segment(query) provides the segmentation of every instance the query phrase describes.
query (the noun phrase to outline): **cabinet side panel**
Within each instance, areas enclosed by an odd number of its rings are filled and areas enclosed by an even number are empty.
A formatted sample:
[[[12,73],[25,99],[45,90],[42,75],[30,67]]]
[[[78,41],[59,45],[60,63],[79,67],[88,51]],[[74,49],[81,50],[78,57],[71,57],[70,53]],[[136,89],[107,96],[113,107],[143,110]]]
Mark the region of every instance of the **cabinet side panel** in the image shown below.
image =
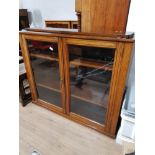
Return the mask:
[[[111,123],[110,128],[110,132],[111,134],[115,134],[117,125],[118,119],[120,112],[122,101],[124,91],[127,77],[128,71],[129,66],[132,53],[132,49],[133,45],[132,43],[125,43],[123,53],[121,62],[121,66],[118,79],[116,87],[115,97],[113,101],[114,101],[113,108],[114,109],[111,109],[112,116],[111,118],[110,125]]]

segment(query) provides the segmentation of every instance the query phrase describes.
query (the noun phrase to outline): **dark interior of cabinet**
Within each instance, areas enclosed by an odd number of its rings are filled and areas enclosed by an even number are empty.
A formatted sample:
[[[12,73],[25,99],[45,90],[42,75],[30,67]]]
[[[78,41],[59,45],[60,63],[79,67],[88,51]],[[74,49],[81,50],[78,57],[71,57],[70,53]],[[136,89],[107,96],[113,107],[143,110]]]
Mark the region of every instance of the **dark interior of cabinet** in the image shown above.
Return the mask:
[[[72,101],[71,112],[72,112],[79,115],[94,121],[100,123],[100,124],[104,124],[105,122],[106,108],[99,106],[93,103],[90,103],[88,100],[88,102],[84,100],[76,98],[71,96],[71,103]]]
[[[68,45],[69,58],[70,70],[70,91],[71,97],[70,110],[71,112],[87,118],[89,119],[97,122],[103,124],[105,123],[107,107],[108,103],[108,98],[109,94],[111,77],[112,73],[113,63],[114,59],[115,49],[105,48],[96,47],[80,46],[72,45]]]
[[[28,44],[28,46],[30,54],[32,68],[35,80],[38,96],[38,98],[44,101],[55,105],[59,107],[62,107],[61,95],[60,82],[59,64],[58,51],[58,45],[55,43],[44,42],[38,41],[30,41],[29,39]]]
[[[62,107],[61,102],[61,98],[60,81],[59,70],[59,66],[58,62],[54,61],[52,63],[52,61],[41,58],[36,58],[32,57],[31,62],[34,75],[37,89],[38,94],[38,98],[45,101],[60,107]]]

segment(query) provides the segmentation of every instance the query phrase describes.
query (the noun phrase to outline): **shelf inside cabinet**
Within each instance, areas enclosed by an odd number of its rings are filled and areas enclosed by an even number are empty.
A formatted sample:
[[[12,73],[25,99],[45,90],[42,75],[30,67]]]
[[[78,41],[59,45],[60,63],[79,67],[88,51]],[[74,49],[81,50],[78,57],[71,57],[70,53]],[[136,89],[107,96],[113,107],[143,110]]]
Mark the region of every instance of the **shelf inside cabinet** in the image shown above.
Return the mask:
[[[106,113],[107,109],[103,107],[99,106],[95,104],[90,104],[89,102],[77,99],[78,98],[72,98],[72,102],[73,101],[71,105],[71,113],[74,114],[79,115],[88,119],[92,120],[101,124],[104,124],[105,120]]]
[[[70,89],[71,93],[71,97],[73,97],[80,100],[87,102],[91,103],[89,104],[94,104],[98,106],[100,106],[106,108],[107,108],[108,92],[109,92],[108,85],[104,83],[99,82],[89,79],[87,79],[86,83],[80,88],[75,85],[72,85],[72,83]]]
[[[48,85],[43,84],[39,83],[37,83],[37,86],[43,87],[56,92],[60,93],[61,91],[57,88],[51,87]]]
[[[61,97],[61,93],[52,89],[49,89],[46,87],[38,84],[37,87],[38,94],[38,98],[44,101],[48,101],[46,102],[53,104],[54,105],[62,108]]]
[[[104,117],[106,113],[106,108],[103,106],[99,105],[94,102],[91,102],[91,101],[84,98],[80,97],[76,95],[71,95],[71,100],[74,101],[74,104],[72,104],[73,113],[77,113],[82,115],[83,116],[87,118],[89,118],[93,120],[102,124],[105,122]],[[51,97],[54,102],[51,102],[59,107],[61,105],[58,99],[58,94],[59,94],[62,92],[56,88],[50,87],[46,85],[39,83],[37,85],[38,90],[41,91],[45,92],[44,97],[42,94],[41,99],[43,99],[48,93],[49,97],[45,99],[48,99],[50,103],[50,99]],[[55,99],[55,95],[57,96]]]
[[[39,58],[50,60],[55,61],[59,61],[58,56],[54,55],[55,54],[51,55],[44,54],[40,54],[36,53],[38,54],[34,53],[30,53],[30,56],[34,57]]]
[[[96,105],[97,106],[107,108],[105,106],[100,104],[101,103],[98,103],[93,100],[87,99],[89,98],[84,98],[84,97],[73,94],[72,96],[71,94],[71,98],[76,98],[74,99],[80,100],[86,102],[90,104]]]
[[[36,85],[45,89],[47,89],[54,92],[61,93],[60,85],[60,81],[58,65],[57,63],[53,63],[49,61],[51,60],[58,60],[57,57],[52,57],[51,56],[46,54],[45,56],[42,54],[30,53],[30,55],[36,57],[40,59],[32,60],[33,67],[34,69]],[[88,78],[86,82],[82,87],[81,89],[77,86],[76,85],[76,81],[71,82],[71,98],[74,98],[83,101],[83,103],[95,104],[96,106],[100,106],[106,108],[108,92],[108,83],[102,82],[106,80],[106,79],[101,80],[103,81],[91,79]],[[48,61],[45,60],[47,57]],[[44,77],[42,76],[43,74],[44,76]]]
[[[104,62],[99,61],[99,62],[88,59],[82,58],[78,58],[80,59],[75,59],[70,61],[71,66],[72,65],[79,66],[77,67],[81,66],[86,67],[99,69],[103,70],[112,71],[112,66],[113,68],[112,64],[109,64],[109,62],[102,61]]]
[[[103,95],[101,94],[104,92],[96,92],[96,95],[92,98],[90,97],[90,93],[91,92],[87,93],[87,89],[85,88],[84,88],[86,92],[83,95],[78,93],[80,91],[74,91],[76,92],[72,93],[71,98],[74,98],[80,100],[84,102],[86,102],[90,104],[94,104],[94,105],[106,108],[106,107],[105,103],[103,105],[103,101],[104,102],[107,102],[103,100],[102,102],[97,101],[97,96]],[[37,86],[45,88],[53,91],[59,93],[61,93],[61,90],[56,86],[58,85],[53,84],[51,87],[51,84],[45,83],[36,83]]]

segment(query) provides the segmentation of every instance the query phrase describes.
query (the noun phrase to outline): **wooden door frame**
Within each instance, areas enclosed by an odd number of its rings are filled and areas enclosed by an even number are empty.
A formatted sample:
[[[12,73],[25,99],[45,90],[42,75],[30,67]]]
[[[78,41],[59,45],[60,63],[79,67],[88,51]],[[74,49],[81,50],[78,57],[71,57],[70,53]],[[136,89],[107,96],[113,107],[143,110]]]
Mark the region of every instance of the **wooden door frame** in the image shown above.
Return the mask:
[[[57,113],[62,114],[60,113],[65,113],[65,99],[64,82],[63,64],[62,43],[62,39],[57,37],[46,36],[46,33],[45,35],[33,34],[20,34],[20,44],[24,61],[25,66],[28,79],[30,87],[31,95],[32,93],[32,102],[36,104],[51,110]],[[62,104],[62,108],[60,107],[55,106],[55,105],[42,100],[38,98],[37,89],[35,81],[35,78],[33,74],[32,68],[29,51],[27,45],[27,40],[44,41],[57,43],[58,45],[59,59],[59,63],[60,81],[61,96]]]
[[[114,88],[113,91],[114,91],[113,94],[114,94],[111,100],[110,107],[108,115],[109,124],[108,125],[107,132],[111,135],[116,135],[116,131],[117,127],[118,119],[119,118],[121,109],[123,96],[125,89],[126,82],[129,68],[131,59],[133,52],[134,43],[128,43],[130,42],[123,43],[119,42],[121,43],[118,43],[118,51],[121,51],[117,54],[117,58],[119,63],[117,64],[118,63],[114,64],[117,66],[114,68],[118,68],[118,69],[114,71],[117,76],[117,77],[115,80],[115,76],[111,77],[114,78],[113,81],[116,80],[115,82]]]
[[[112,137],[115,137],[115,134],[116,128],[121,106],[121,102],[123,95],[123,91],[125,87],[125,83],[128,70],[129,63],[132,45],[134,43],[125,43],[119,42],[105,41],[91,40],[81,39],[77,39],[63,38],[63,49],[64,57],[65,75],[65,79],[66,99],[66,109],[67,115],[69,115],[71,119],[85,125],[95,129]],[[69,52],[67,47],[68,43],[70,45],[81,45],[96,47],[101,47],[112,48],[116,49],[115,52],[115,57],[113,66],[113,70],[111,79],[109,95],[108,100],[108,106],[106,116],[106,120],[104,125],[101,124],[88,119],[83,117],[76,114],[70,113],[70,81],[69,76],[70,78],[69,67]],[[126,48],[127,44],[129,45],[128,50],[128,52]],[[126,70],[124,70],[124,67],[126,67]],[[117,92],[119,88],[120,92]],[[114,99],[118,98],[117,99],[117,100]]]

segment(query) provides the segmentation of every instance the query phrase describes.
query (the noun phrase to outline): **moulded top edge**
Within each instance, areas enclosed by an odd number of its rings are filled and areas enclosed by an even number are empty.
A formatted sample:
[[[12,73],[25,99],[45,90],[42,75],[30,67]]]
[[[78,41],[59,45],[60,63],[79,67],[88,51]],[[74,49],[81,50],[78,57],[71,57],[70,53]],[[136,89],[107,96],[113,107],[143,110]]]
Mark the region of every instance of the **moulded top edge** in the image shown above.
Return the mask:
[[[114,34],[116,35],[108,34],[98,34],[90,33],[78,32],[78,30],[76,29],[66,29],[50,28],[28,28],[19,32],[21,33],[19,34],[26,34],[43,35],[53,36],[62,37],[67,37],[72,38],[85,39],[104,40],[115,41],[130,42],[134,42],[134,33],[132,32],[128,32],[124,35]]]

